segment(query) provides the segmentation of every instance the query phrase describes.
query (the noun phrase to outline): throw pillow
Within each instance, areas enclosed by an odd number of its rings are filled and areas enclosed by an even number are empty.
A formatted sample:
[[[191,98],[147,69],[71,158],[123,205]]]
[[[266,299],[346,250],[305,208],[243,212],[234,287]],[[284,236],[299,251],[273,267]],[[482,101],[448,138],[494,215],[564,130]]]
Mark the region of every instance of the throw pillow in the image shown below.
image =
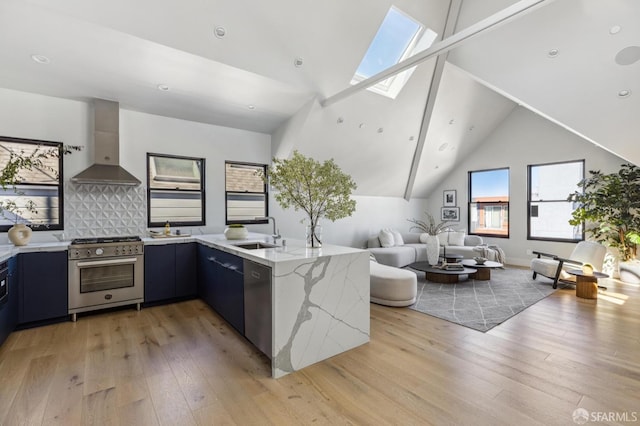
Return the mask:
[[[391,229],[391,232],[393,236],[394,240],[394,245],[397,246],[401,246],[405,244],[402,235],[398,231]]]
[[[425,243],[427,242],[427,237],[430,235],[427,233],[421,233],[419,239],[420,242],[424,244]]]
[[[448,237],[449,232],[442,232],[438,234],[437,235],[440,246],[446,246],[448,245],[448,241],[449,235]]]
[[[393,235],[388,228],[386,229],[382,229],[380,232],[378,237],[380,242],[381,247],[386,248],[395,246],[394,245],[394,239]]]
[[[454,232],[449,232],[449,245],[454,246],[464,246],[465,235],[465,231],[452,231]]]

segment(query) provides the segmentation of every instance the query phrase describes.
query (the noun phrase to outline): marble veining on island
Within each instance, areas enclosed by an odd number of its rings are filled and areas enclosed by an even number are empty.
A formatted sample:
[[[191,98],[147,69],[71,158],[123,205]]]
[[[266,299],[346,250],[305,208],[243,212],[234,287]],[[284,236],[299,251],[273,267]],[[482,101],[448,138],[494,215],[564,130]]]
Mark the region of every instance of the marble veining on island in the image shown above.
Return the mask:
[[[369,269],[367,252],[319,257],[296,262],[276,263],[272,270],[273,294],[273,344],[272,373],[273,377],[279,377],[368,342],[370,337],[369,304]]]
[[[363,250],[346,247],[326,245],[319,249],[306,249],[303,242],[289,241],[286,247],[271,249],[245,250],[237,247],[222,236],[204,236],[196,238],[199,242],[259,263],[271,267],[272,329],[272,348],[271,359],[272,377],[278,378],[366,343],[370,341],[370,310],[369,253]],[[249,234],[248,241],[266,241],[266,236],[259,234]]]

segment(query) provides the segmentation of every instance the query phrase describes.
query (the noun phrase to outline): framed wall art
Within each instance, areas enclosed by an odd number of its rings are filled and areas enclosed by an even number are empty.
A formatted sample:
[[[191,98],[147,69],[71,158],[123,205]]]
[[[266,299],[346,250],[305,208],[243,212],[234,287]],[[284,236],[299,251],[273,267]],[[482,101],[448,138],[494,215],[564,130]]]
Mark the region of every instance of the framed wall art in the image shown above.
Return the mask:
[[[459,207],[442,207],[441,210],[441,220],[444,221],[459,221],[460,209]]]
[[[457,206],[456,194],[456,190],[444,190],[443,193],[443,206],[446,207],[453,207]]]

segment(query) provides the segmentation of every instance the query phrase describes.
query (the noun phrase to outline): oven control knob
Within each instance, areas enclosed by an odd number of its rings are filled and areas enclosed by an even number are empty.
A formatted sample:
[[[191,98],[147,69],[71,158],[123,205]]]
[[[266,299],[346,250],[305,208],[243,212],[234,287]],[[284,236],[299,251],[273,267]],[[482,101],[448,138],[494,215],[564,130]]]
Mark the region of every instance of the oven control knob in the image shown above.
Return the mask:
[[[101,248],[97,248],[95,251],[96,255],[102,255],[104,252],[105,251]]]
[[[80,254],[78,250],[76,250],[75,253],[75,257],[78,257]]]
[[[90,257],[92,253],[91,254],[91,250],[87,250],[87,257]]]

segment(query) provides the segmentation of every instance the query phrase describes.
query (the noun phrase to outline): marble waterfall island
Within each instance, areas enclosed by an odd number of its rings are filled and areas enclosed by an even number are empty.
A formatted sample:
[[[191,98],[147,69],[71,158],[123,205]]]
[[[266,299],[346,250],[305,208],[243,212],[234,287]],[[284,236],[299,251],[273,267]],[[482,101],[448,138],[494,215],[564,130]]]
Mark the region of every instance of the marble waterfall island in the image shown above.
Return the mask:
[[[304,241],[288,241],[286,247],[248,250],[237,247],[231,241],[203,236],[198,238],[200,242],[271,268],[271,319],[272,341],[270,358],[273,378],[277,378],[369,342],[370,338],[370,312],[369,253],[363,250],[325,244],[319,249],[306,249]],[[267,241],[254,233],[246,241]]]
[[[368,342],[370,337],[369,272],[369,258],[367,253],[344,254],[318,257],[296,262],[276,263],[273,271],[273,309],[274,351],[272,361],[272,376],[278,377],[338,354]]]

